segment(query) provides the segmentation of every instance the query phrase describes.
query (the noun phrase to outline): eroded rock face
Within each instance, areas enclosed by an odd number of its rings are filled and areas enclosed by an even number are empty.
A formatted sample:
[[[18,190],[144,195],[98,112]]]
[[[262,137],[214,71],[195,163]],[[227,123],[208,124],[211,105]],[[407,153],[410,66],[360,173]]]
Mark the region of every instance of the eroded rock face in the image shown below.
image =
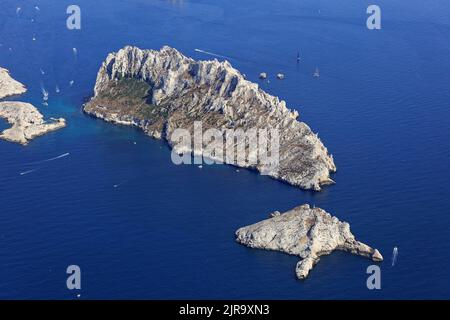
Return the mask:
[[[298,113],[287,108],[285,102],[259,89],[258,85],[245,80],[242,74],[227,62],[211,61],[196,61],[183,55],[173,48],[164,47],[159,51],[145,50],[129,46],[110,54],[99,70],[95,87],[95,96],[84,107],[85,112],[99,118],[112,122],[140,127],[151,137],[166,139],[172,147],[176,144],[171,138],[174,129],[182,128],[193,132],[194,121],[202,121],[204,131],[211,127],[221,130],[258,128],[265,129],[278,128],[280,137],[279,166],[274,170],[265,168],[263,164],[243,164],[238,166],[253,168],[274,178],[305,189],[320,190],[321,185],[333,183],[329,175],[336,170],[333,159],[315,133],[305,123],[297,121]],[[203,154],[203,148],[194,146],[189,150],[198,155]]]
[[[24,85],[19,82],[15,80],[9,75],[9,71],[5,69],[0,67],[0,99],[2,99],[9,96],[22,94],[26,92],[26,89]]]
[[[308,205],[303,205],[297,207],[282,214],[278,212],[272,214],[270,218],[246,227],[241,228],[236,231],[236,238],[237,242],[252,248],[280,251],[297,256],[301,258],[296,267],[296,274],[299,279],[303,279],[307,277],[310,271],[319,260],[320,256],[329,254],[335,250],[341,250],[348,251],[354,254],[370,258],[375,261],[382,261],[383,259],[379,251],[370,247],[363,243],[357,241],[351,231],[348,223],[339,221],[338,219],[320,208],[312,208]]]
[[[0,135],[0,139],[18,143],[25,145],[32,139],[36,137],[61,128],[65,127],[66,123],[64,119],[55,119],[50,122],[46,122],[43,117],[35,107],[29,103],[17,102],[0,102],[0,117],[6,119],[12,126],[12,127],[3,131]]]

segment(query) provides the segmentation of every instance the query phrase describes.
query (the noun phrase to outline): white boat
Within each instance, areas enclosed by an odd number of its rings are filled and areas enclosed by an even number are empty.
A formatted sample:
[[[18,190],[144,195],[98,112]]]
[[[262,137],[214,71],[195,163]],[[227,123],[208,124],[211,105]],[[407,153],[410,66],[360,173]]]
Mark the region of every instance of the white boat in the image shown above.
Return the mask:
[[[316,68],[314,73],[313,76],[314,77],[320,78],[318,77],[320,77],[320,73],[319,68]]]

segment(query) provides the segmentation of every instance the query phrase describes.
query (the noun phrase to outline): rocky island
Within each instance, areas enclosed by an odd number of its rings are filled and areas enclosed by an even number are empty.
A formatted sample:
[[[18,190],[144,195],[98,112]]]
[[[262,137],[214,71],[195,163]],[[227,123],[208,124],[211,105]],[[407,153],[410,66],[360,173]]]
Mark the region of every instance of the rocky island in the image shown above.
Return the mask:
[[[236,241],[251,248],[279,251],[300,257],[302,260],[297,263],[296,270],[296,274],[299,279],[305,279],[313,267],[319,260],[320,256],[329,254],[335,250],[341,250],[350,252],[354,254],[370,258],[374,261],[381,261],[384,259],[377,249],[374,249],[361,242],[357,241],[351,231],[348,223],[339,221],[338,219],[320,208],[312,208],[308,205],[303,205],[297,207],[282,214],[278,212],[271,214],[271,218],[262,221],[252,225],[241,228],[236,231]]]
[[[12,101],[10,102],[0,102],[0,117],[5,119],[13,126],[10,128],[5,130],[0,134],[0,138],[8,141],[15,142],[25,145],[34,138],[55,130],[65,127],[66,125],[65,119],[61,118],[57,119],[53,119],[49,122],[45,121],[43,116],[32,104]]]
[[[26,92],[26,89],[24,85],[19,82],[15,80],[10,76],[9,71],[5,69],[0,67],[0,99],[2,99],[9,96],[18,95],[22,94]]]
[[[0,117],[6,120],[12,126],[0,133],[0,139],[18,143],[25,145],[31,140],[36,137],[61,128],[66,126],[66,123],[64,119],[53,119],[49,122],[45,121],[43,116],[32,104],[13,101],[0,102]],[[9,96],[21,94],[26,92],[25,86],[11,77],[6,69],[0,68],[0,99]]]
[[[287,108],[285,102],[261,90],[258,85],[245,79],[243,75],[226,61],[196,61],[185,56],[173,48],[165,46],[160,50],[142,50],[136,47],[128,46],[115,53],[109,54],[98,72],[93,98],[82,107],[86,113],[111,122],[139,127],[148,135],[158,139],[165,139],[173,147],[175,143],[172,139],[172,134],[175,129],[182,128],[193,131],[194,122],[201,121],[205,130],[209,128],[231,129],[266,128],[277,128],[280,137],[279,148],[279,164],[276,170],[265,172],[271,177],[305,189],[320,190],[322,185],[334,183],[329,174],[336,171],[333,158],[316,134],[304,123],[298,120],[298,112]],[[254,165],[239,165],[262,172],[265,168],[262,163]],[[197,155],[203,152],[202,146],[193,146],[189,151]]]

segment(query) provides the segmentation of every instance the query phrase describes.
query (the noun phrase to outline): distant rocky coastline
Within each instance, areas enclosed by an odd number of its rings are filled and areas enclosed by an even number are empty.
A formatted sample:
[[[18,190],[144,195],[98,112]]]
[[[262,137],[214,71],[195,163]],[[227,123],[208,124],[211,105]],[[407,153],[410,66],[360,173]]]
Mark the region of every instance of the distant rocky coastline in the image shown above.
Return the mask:
[[[183,55],[175,49],[167,46],[158,51],[141,49],[128,46],[115,53],[109,54],[99,70],[95,86],[95,95],[84,107],[84,111],[93,116],[115,123],[140,127],[147,134],[155,138],[164,139],[173,147],[172,133],[178,128],[183,128],[192,132],[195,121],[202,121],[204,130],[211,128],[229,129],[268,128],[277,128],[280,137],[279,156],[279,165],[275,171],[259,163],[255,165],[245,164],[239,166],[254,169],[274,178],[304,189],[320,190],[322,185],[334,183],[329,174],[337,171],[333,158],[316,134],[303,122],[298,121],[298,112],[287,108],[284,102],[260,89],[257,84],[246,80],[240,72],[232,67],[228,62],[210,61],[196,61]],[[189,150],[196,155],[203,154],[203,146],[199,145]]]
[[[357,241],[351,231],[348,223],[342,222],[322,209],[318,208],[312,208],[308,205],[303,205],[297,207],[282,214],[278,212],[273,213],[269,219],[241,228],[236,231],[236,241],[253,249],[254,248],[279,251],[300,257],[302,260],[298,262],[296,269],[296,274],[299,279],[305,279],[315,264],[319,262],[320,256],[329,254],[335,250],[341,250],[350,252],[354,254],[370,258],[374,261],[378,262],[384,260],[379,251],[370,247],[363,243]]]
[[[0,103],[0,117],[6,120],[12,126],[0,133],[0,138],[12,142],[19,143],[25,146],[31,140],[37,137],[66,126],[66,122],[64,118],[54,119],[50,121],[45,121],[43,116],[36,107],[28,103],[13,101],[4,101]],[[0,68],[0,99],[11,96],[22,94],[26,92],[25,86],[11,77],[6,69]]]

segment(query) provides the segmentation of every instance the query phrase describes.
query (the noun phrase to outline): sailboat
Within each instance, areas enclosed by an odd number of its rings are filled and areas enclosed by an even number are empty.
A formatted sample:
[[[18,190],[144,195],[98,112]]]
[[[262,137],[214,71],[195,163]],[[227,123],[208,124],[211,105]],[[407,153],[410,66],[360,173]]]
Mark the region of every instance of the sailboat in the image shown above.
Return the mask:
[[[300,62],[301,59],[300,54],[298,51],[297,56],[297,62]]]
[[[319,68],[316,67],[315,71],[313,75],[313,77],[315,77],[319,78],[320,77],[320,73]]]

